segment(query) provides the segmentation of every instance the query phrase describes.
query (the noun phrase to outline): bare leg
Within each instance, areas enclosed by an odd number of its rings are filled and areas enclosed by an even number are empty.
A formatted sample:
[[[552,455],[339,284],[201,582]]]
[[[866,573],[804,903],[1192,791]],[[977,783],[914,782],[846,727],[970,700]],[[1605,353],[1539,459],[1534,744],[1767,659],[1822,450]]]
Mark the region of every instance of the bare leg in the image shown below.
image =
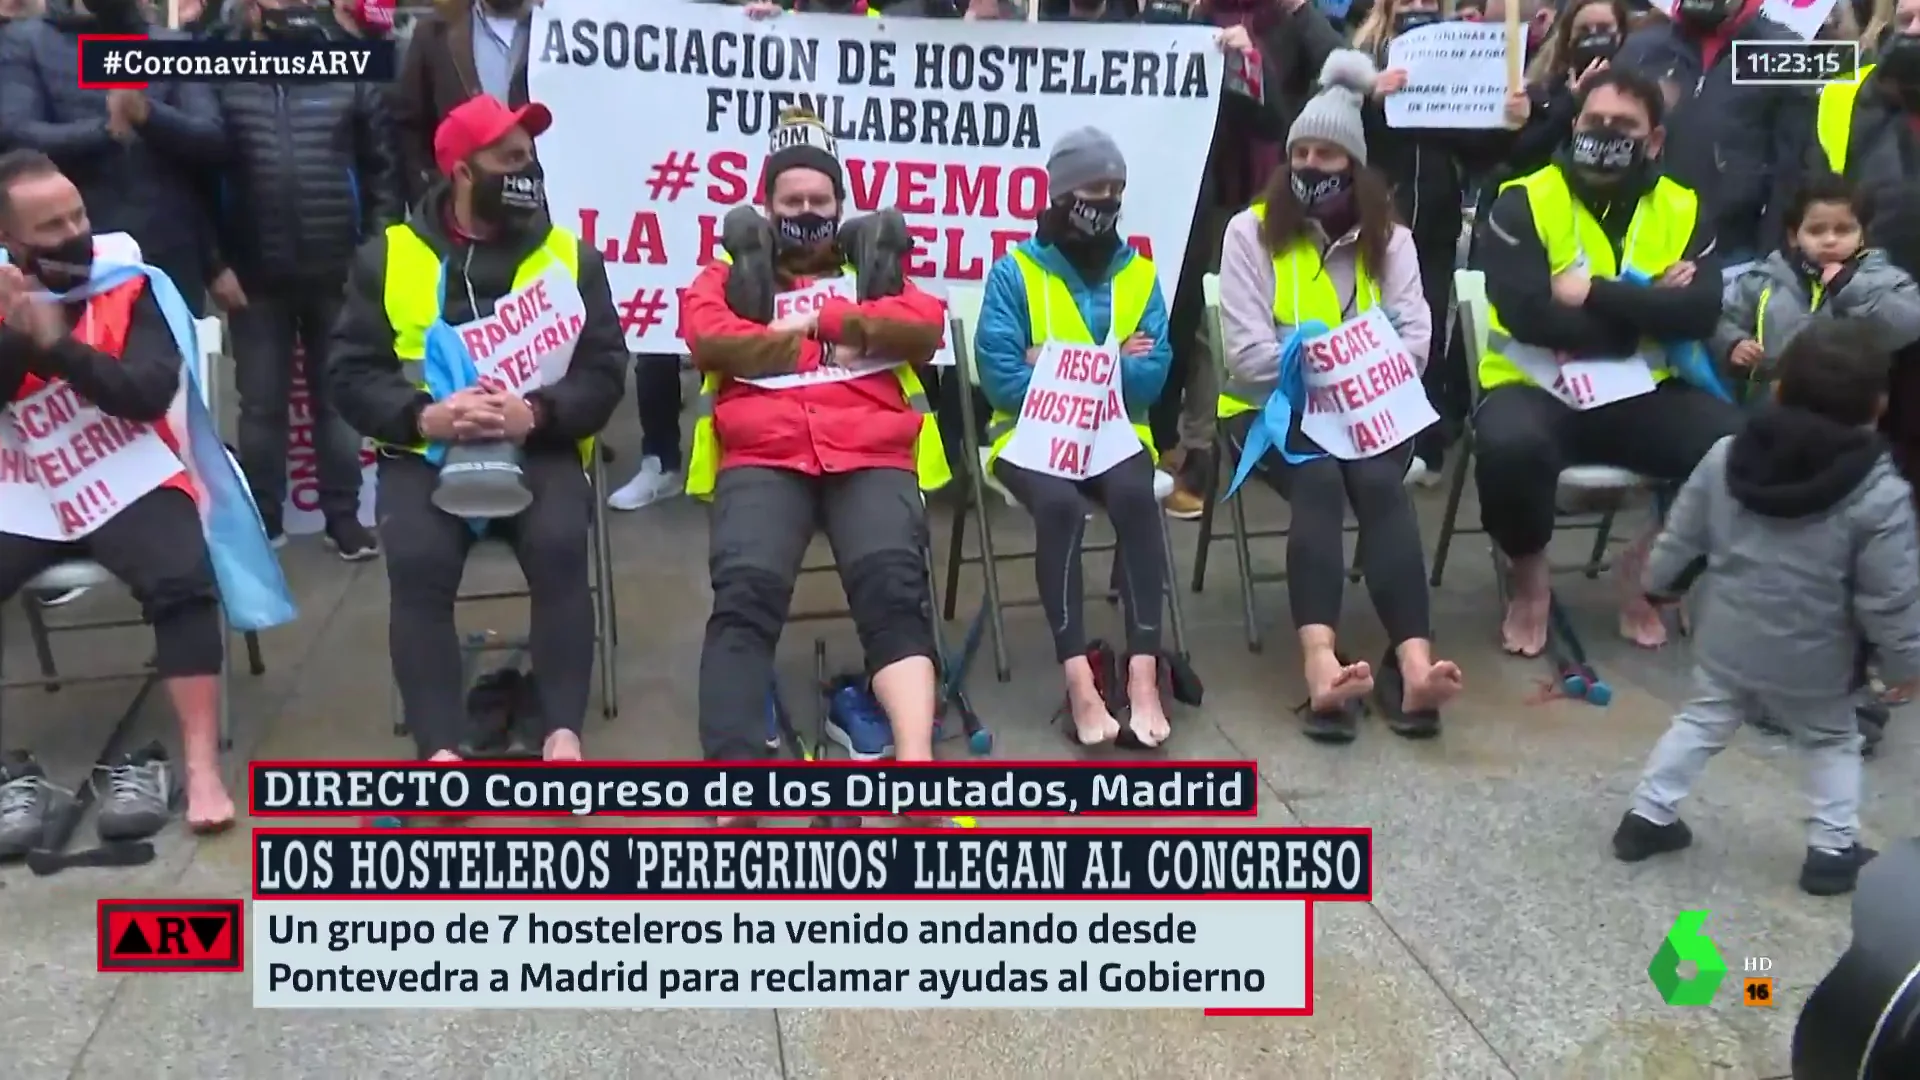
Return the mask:
[[[1160,695],[1160,660],[1155,655],[1135,655],[1128,660],[1127,689],[1131,713],[1129,724],[1135,736],[1144,744],[1150,747],[1158,746],[1171,736],[1171,726]]]
[[[912,656],[894,662],[881,669],[872,678],[872,691],[891,722],[896,761],[933,761],[933,733],[938,695],[937,676],[932,658],[924,656]]]
[[[561,729],[549,734],[544,743],[543,750],[543,760],[569,762],[582,760],[582,745],[578,734],[569,730]]]
[[[1112,715],[1101,693],[1089,660],[1085,653],[1071,657],[1062,664],[1069,711],[1077,739],[1082,745],[1093,746],[1113,741],[1119,734],[1120,724]]]
[[[168,679],[165,684],[180,723],[186,776],[187,820],[189,828],[198,831],[223,828],[235,819],[235,806],[222,780],[219,755],[219,724],[220,680],[216,675],[195,675]]]
[[[1311,625],[1300,628],[1298,632],[1304,659],[1304,674],[1309,690],[1309,708],[1316,712],[1337,710],[1350,701],[1361,698],[1372,691],[1374,682],[1370,666],[1366,661],[1343,665],[1336,652],[1334,628],[1322,625]]]
[[[1528,657],[1538,656],[1545,648],[1548,635],[1548,620],[1551,601],[1550,567],[1546,553],[1542,551],[1536,554],[1512,559],[1510,564],[1509,601],[1501,629],[1502,645],[1508,653]]]
[[[1661,615],[1645,597],[1643,578],[1651,547],[1659,529],[1657,525],[1628,545],[1617,563],[1618,583],[1621,591],[1620,632],[1624,638],[1643,648],[1653,649],[1663,646],[1667,640],[1667,630]]]
[[[1425,639],[1410,639],[1397,646],[1396,653],[1403,681],[1403,710],[1408,713],[1440,709],[1463,689],[1463,676],[1457,665],[1450,661],[1432,659],[1431,642]]]

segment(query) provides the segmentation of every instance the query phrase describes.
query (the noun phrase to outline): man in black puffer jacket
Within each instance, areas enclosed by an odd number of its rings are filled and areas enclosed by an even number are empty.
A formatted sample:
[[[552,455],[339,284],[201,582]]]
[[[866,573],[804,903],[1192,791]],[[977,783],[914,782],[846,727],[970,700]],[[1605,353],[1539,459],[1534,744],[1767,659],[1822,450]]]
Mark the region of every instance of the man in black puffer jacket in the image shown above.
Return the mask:
[[[92,0],[85,14],[58,0],[43,18],[20,19],[0,34],[0,145],[38,150],[50,157],[80,190],[96,233],[126,232],[136,240],[146,261],[168,273],[195,314],[202,314],[210,277],[211,229],[199,197],[201,177],[223,164],[226,146],[210,84],[186,82],[156,83],[146,90],[89,90],[78,87],[78,35],[104,33],[147,34],[158,39],[183,35],[147,25],[136,0]]]
[[[326,538],[344,559],[357,560],[377,554],[374,538],[357,520],[361,485],[360,440],[327,402],[324,381],[328,335],[339,312],[346,274],[359,243],[403,217],[397,149],[383,94],[371,83],[280,84],[223,82],[216,88],[233,159],[220,200],[222,252],[235,277],[216,282],[215,298],[229,310],[235,349],[240,410],[237,453],[271,537],[279,539],[288,484],[289,401],[295,384],[295,341],[304,346],[304,382],[312,415],[319,507],[326,520]],[[247,0],[225,34],[287,40],[336,36],[333,10],[290,0]]]

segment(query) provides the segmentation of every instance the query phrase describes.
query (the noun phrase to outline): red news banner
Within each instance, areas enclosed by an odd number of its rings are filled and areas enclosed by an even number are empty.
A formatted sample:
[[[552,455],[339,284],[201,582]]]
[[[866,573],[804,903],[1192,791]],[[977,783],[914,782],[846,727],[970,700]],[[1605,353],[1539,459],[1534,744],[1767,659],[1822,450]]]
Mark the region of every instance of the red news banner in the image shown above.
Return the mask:
[[[640,352],[680,352],[676,293],[720,253],[719,222],[734,206],[759,202],[770,131],[784,107],[811,109],[837,138],[847,183],[846,217],[894,208],[906,215],[915,245],[907,272],[938,294],[951,284],[980,284],[992,263],[1030,235],[1048,200],[1045,164],[1049,147],[1069,131],[1095,125],[1116,139],[1129,166],[1122,230],[1156,263],[1168,289],[1176,279],[1219,102],[1222,68],[1211,28],[1120,24],[1013,24],[791,15],[755,22],[735,7],[684,4],[639,16],[625,0],[576,0],[536,14],[530,54],[530,93],[554,109],[555,123],[539,144],[555,220],[577,229],[607,256],[613,292],[631,347]]]

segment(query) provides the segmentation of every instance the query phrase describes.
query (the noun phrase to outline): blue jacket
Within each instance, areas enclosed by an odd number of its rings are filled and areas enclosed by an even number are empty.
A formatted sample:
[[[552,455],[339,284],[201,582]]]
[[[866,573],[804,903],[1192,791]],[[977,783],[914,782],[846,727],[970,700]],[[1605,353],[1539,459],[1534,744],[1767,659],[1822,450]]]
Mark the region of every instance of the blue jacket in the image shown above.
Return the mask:
[[[980,316],[973,343],[981,388],[995,411],[1018,413],[1033,372],[1025,353],[1033,344],[1026,285],[1019,265],[1010,253],[996,262],[988,274]],[[1168,337],[1167,305],[1157,280],[1137,331],[1153,339],[1153,348],[1147,354],[1121,358],[1122,401],[1135,423],[1143,423],[1149,409],[1162,393],[1173,357]],[[1139,255],[1130,245],[1120,248],[1100,281],[1086,283],[1055,248],[1031,239],[1020,245],[1020,251],[1066,283],[1080,315],[1096,342],[1105,341],[1112,319],[1111,279]]]

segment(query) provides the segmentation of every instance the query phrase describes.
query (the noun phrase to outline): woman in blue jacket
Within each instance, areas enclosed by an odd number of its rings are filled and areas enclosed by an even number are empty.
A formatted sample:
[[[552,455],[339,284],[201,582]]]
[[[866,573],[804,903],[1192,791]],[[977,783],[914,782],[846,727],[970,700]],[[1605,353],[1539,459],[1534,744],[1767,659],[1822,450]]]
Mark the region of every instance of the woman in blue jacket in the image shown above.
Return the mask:
[[[1037,221],[1035,236],[992,265],[973,346],[982,389],[992,407],[990,469],[996,480],[1031,513],[1035,524],[1037,586],[1065,675],[1072,734],[1083,746],[1115,741],[1126,747],[1158,747],[1172,732],[1161,698],[1160,626],[1165,584],[1165,553],[1146,412],[1162,392],[1171,360],[1165,303],[1152,263],[1132,248],[1117,231],[1127,166],[1111,137],[1090,127],[1066,134],[1053,148],[1048,163],[1050,202]],[[1047,344],[1112,345],[1119,356],[1115,383],[1141,449],[1103,472],[1075,480],[1015,464],[1000,457],[1013,435],[1037,360]],[[1126,630],[1124,661],[1099,644],[1090,647],[1082,624],[1083,588],[1079,554],[1091,501],[1105,508],[1115,529]]]

